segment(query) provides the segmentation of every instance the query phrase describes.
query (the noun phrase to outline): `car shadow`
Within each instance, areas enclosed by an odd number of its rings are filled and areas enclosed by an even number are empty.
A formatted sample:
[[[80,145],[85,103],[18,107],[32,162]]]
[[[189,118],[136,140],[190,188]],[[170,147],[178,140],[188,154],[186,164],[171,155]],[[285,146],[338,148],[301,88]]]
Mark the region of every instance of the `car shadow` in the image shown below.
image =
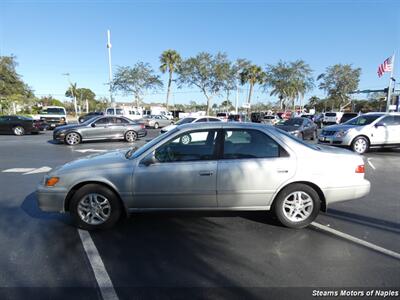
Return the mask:
[[[334,209],[329,209],[326,215],[332,217],[346,221],[348,221],[375,228],[382,229],[395,233],[400,233],[400,224],[393,222],[366,216]]]
[[[55,212],[44,212],[39,209],[37,202],[37,198],[36,193],[32,192],[26,197],[21,205],[21,209],[28,215],[33,218],[37,219],[48,220],[56,220],[68,225],[73,226],[73,224],[72,220],[68,214],[62,214]]]

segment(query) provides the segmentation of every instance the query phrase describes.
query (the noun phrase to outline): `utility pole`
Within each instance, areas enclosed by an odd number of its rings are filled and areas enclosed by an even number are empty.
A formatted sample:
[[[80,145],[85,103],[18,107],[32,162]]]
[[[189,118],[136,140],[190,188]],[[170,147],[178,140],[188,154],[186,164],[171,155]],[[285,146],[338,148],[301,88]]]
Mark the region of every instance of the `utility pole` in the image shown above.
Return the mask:
[[[391,106],[392,89],[392,81],[394,81],[393,75],[394,71],[395,61],[395,54],[393,54],[392,59],[392,66],[389,81],[388,91],[387,95],[387,99],[386,112],[389,112],[390,104]]]
[[[112,47],[111,43],[110,30],[107,30],[107,42],[108,54],[109,72],[109,89],[111,105],[113,107],[115,107],[115,102],[112,95],[112,71],[111,52],[111,47]]]
[[[236,83],[236,92],[235,107],[235,113],[238,114],[238,110],[239,94],[239,90],[238,83]]]

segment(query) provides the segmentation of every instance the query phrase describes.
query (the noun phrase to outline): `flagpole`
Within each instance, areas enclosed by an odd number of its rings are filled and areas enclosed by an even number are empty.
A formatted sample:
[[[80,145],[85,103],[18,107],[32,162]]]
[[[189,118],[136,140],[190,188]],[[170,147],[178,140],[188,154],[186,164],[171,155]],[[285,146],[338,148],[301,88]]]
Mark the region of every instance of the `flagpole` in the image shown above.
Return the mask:
[[[394,70],[395,59],[395,55],[394,52],[392,56],[392,60],[391,62],[392,66],[390,75],[389,82],[387,98],[387,103],[386,112],[389,112],[389,108],[391,104],[392,88],[392,81]]]

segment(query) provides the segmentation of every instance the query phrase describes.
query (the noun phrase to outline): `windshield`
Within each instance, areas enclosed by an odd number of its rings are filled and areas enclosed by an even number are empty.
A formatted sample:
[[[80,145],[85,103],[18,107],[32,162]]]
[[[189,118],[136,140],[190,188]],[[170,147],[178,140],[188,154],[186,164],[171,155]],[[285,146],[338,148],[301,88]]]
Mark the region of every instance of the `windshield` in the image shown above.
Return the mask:
[[[283,122],[283,125],[292,126],[300,127],[303,123],[303,119],[293,118],[295,119],[289,119]]]
[[[377,119],[381,117],[383,115],[363,115],[352,119],[342,124],[348,125],[352,125],[361,126],[368,125],[375,121]]]
[[[147,143],[146,144],[135,151],[133,153],[134,148],[132,148],[126,152],[125,156],[129,159],[130,158],[134,158],[134,159],[138,157],[156,144],[163,139],[168,136],[174,133],[180,129],[174,128],[174,129],[158,136],[154,139]]]
[[[62,108],[46,108],[41,111],[41,114],[48,114],[59,115],[63,115],[65,114],[65,110]]]
[[[176,121],[176,125],[179,125],[191,123],[195,120],[195,118],[189,117],[187,118],[182,119],[177,122]]]

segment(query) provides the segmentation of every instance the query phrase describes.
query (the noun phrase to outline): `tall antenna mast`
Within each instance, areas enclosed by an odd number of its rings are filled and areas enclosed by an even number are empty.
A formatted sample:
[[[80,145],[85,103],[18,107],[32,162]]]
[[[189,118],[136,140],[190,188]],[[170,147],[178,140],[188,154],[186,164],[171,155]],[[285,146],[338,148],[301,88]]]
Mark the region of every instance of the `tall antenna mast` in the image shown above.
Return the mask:
[[[111,47],[112,47],[111,43],[110,30],[107,30],[107,42],[108,54],[109,72],[109,86],[110,100],[113,107],[115,106],[115,102],[112,95],[112,72],[111,53]]]

